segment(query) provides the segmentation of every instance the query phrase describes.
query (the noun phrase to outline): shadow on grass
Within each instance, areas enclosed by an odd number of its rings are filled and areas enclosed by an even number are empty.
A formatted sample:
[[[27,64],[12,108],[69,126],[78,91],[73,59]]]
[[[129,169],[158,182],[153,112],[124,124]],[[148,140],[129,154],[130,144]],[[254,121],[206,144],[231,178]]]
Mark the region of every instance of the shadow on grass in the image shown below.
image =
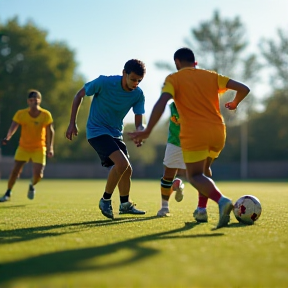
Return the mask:
[[[0,283],[6,283],[21,278],[37,277],[77,272],[83,272],[92,271],[96,272],[113,268],[122,267],[125,265],[129,265],[160,253],[158,249],[153,248],[142,245],[150,241],[169,239],[179,239],[205,237],[215,237],[225,235],[222,233],[202,234],[194,235],[172,235],[177,233],[186,231],[197,225],[197,223],[185,223],[184,227],[179,228],[167,231],[143,236],[111,244],[93,247],[61,251],[32,257],[22,260],[0,264]],[[120,257],[116,253],[122,250],[129,251],[129,255],[124,259]],[[88,226],[93,222],[87,222]]]
[[[3,209],[19,208],[22,208],[27,206],[28,205],[21,204],[21,205],[3,206],[1,204],[0,209],[0,210]]]
[[[153,216],[149,217],[126,217],[116,218],[113,220],[108,220],[110,219],[105,220],[91,221],[75,223],[70,223],[55,225],[43,226],[28,228],[24,228],[16,229],[12,230],[0,231],[0,245],[6,244],[10,244],[25,241],[35,240],[41,238],[49,237],[54,236],[59,236],[63,235],[77,232],[86,228],[89,229],[92,227],[100,226],[104,226],[117,225],[129,222],[138,222],[145,221],[157,218],[157,216]],[[49,232],[49,230],[62,229],[68,228],[67,231],[55,232]],[[71,227],[75,227],[75,229],[71,229]]]

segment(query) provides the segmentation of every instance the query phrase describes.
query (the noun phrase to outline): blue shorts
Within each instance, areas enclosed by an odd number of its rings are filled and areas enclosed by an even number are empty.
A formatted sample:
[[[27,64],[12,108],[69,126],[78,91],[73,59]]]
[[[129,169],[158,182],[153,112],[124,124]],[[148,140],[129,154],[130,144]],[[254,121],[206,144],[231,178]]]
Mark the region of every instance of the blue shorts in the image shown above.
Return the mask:
[[[128,152],[125,143],[121,140],[117,138],[113,138],[112,136],[106,134],[100,136],[88,139],[89,144],[92,146],[97,153],[101,161],[102,166],[105,167],[110,167],[114,165],[114,163],[109,157],[112,153],[118,150],[120,150],[129,158]]]

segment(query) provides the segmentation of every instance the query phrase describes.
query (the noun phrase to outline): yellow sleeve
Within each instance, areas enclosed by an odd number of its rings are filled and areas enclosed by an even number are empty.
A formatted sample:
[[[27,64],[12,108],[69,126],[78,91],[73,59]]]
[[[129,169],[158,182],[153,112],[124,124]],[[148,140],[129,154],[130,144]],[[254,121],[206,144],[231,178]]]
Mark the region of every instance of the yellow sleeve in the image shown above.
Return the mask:
[[[226,87],[227,83],[227,82],[231,79],[227,77],[220,74],[218,74],[218,89],[219,87],[218,92],[220,94],[222,94],[228,90]]]
[[[15,114],[13,118],[12,119],[13,121],[19,124],[20,124],[20,121],[19,116],[21,112],[20,111],[19,109]]]
[[[51,113],[50,112],[46,110],[47,120],[47,125],[51,124],[52,122],[53,124],[53,119]]]
[[[171,82],[171,77],[168,76],[165,80],[164,84],[162,88],[162,91],[160,92],[164,93],[168,93],[172,95],[174,98],[175,92],[174,87],[172,83]]]

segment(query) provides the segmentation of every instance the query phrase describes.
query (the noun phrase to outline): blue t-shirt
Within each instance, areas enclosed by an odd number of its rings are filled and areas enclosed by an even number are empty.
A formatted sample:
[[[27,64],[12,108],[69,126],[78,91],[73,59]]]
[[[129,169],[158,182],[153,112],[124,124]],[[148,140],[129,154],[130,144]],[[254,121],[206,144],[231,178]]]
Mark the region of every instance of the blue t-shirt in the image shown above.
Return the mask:
[[[104,76],[102,75],[94,80],[85,84],[85,92],[87,96],[93,96],[86,128],[87,136],[87,140],[104,134],[112,135],[110,136],[121,139],[123,132],[123,119],[132,107],[134,114],[141,115],[145,113],[144,107],[145,99],[143,92],[139,87],[131,91],[125,91],[122,87],[121,82],[122,76]]]

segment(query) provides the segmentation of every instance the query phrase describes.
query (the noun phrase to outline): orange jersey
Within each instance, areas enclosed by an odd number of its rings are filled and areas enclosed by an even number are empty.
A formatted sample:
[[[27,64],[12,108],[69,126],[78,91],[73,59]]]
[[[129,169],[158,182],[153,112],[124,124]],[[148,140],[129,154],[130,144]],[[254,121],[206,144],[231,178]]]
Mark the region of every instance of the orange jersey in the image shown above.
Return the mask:
[[[20,138],[19,147],[29,151],[40,150],[46,150],[46,127],[53,122],[53,120],[50,111],[40,108],[41,112],[38,117],[34,118],[30,116],[29,112],[29,108],[25,108],[27,109],[18,110],[14,116],[13,121],[21,125],[21,134]]]
[[[229,78],[211,71],[189,67],[190,68],[184,68],[166,77],[164,85],[162,89],[162,93],[167,92],[173,96],[179,115],[179,120],[181,128],[180,135],[181,143],[183,150],[201,150],[203,145],[199,144],[198,148],[189,148],[192,143],[196,144],[197,138],[201,137],[205,131],[205,126],[212,127],[216,125],[224,126],[224,121],[219,108],[219,94],[223,93],[227,90],[226,85],[229,80]]]

